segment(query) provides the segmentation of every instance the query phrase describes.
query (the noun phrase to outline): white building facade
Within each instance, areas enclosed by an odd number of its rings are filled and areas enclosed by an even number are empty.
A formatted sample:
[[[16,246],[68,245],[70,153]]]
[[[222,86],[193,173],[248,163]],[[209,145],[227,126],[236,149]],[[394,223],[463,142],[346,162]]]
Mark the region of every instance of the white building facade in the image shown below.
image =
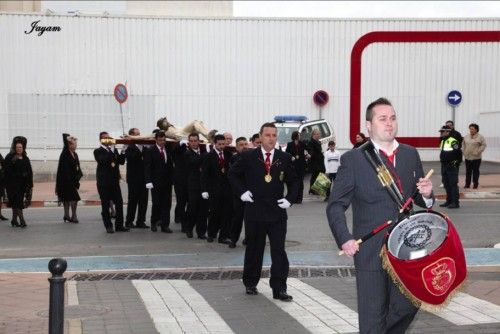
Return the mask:
[[[119,106],[112,95],[116,83],[126,83],[130,95],[122,107],[125,127],[139,127],[144,134],[153,131],[158,118],[165,116],[173,123],[180,126],[194,119],[202,120],[210,128],[232,132],[234,136],[249,136],[257,131],[261,124],[283,114],[305,115],[311,119],[318,118],[319,112],[311,97],[317,89],[328,92],[330,99],[321,112],[334,128],[338,148],[345,150],[352,147],[351,139],[356,131],[364,131],[364,110],[369,102],[381,96],[391,99],[398,113],[400,137],[419,147],[424,160],[437,160],[438,130],[453,115],[445,97],[450,90],[461,91],[463,98],[455,113],[456,128],[465,135],[471,122],[477,123],[488,144],[484,160],[500,161],[500,53],[500,19],[406,20],[372,20],[201,18],[161,18],[157,17],[40,15],[3,13],[0,18],[0,150],[4,156],[14,135],[28,136],[30,157],[35,160],[56,160],[62,147],[61,134],[67,132],[79,137],[79,152],[82,160],[92,160],[92,149],[98,145],[98,132],[106,130],[117,136],[123,131]],[[35,23],[39,29],[29,33]]]

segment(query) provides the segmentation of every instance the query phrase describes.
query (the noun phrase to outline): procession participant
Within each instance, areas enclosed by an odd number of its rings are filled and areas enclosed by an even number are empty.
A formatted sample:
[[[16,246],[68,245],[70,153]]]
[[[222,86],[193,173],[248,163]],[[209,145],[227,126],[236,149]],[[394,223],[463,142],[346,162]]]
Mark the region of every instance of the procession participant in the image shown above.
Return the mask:
[[[78,155],[76,152],[77,144],[77,139],[69,134],[63,134],[63,144],[64,146],[59,159],[56,177],[56,194],[58,197],[58,202],[63,203],[64,211],[63,222],[79,223],[76,212],[77,204],[80,199],[78,191],[80,184],[80,180],[83,175],[80,166]],[[70,208],[72,212],[71,218],[69,214]]]
[[[200,146],[199,134],[193,133],[188,136],[188,149],[185,153],[187,172],[188,204],[187,207],[187,223],[184,228],[187,238],[193,238],[193,230],[195,227],[198,239],[206,239],[208,208],[208,200],[202,198],[201,193],[201,185],[200,181],[201,175],[201,165],[207,153],[205,147]]]
[[[24,229],[27,225],[24,218],[23,209],[29,207],[31,204],[33,184],[33,174],[31,164],[26,152],[27,138],[20,136],[14,137],[10,151],[5,158],[5,176],[8,201],[8,205],[12,210],[12,217],[11,224],[14,228],[20,226]],[[17,220],[19,217],[19,223]]]
[[[306,157],[305,152],[306,146],[304,142],[300,138],[300,134],[298,131],[294,131],[291,136],[291,142],[287,143],[286,152],[292,155],[292,159],[295,170],[299,179],[299,185],[298,196],[296,202],[298,204],[302,203],[303,196],[304,182],[304,177],[306,166]]]
[[[236,193],[233,192],[233,205],[231,225],[230,231],[230,235],[231,243],[229,244],[229,248],[235,248],[241,234],[243,223],[243,216],[244,204]],[[240,158],[243,151],[247,149],[248,143],[245,137],[238,137],[236,140],[236,152],[231,158],[229,164],[230,164],[230,170]]]
[[[247,294],[252,295],[258,294],[257,285],[261,276],[263,256],[267,235],[269,238],[272,258],[270,285],[273,291],[273,298],[285,301],[290,301],[294,298],[287,293],[286,281],[288,276],[289,264],[285,248],[285,240],[287,228],[287,215],[286,210],[296,201],[298,189],[298,179],[289,154],[275,149],[277,138],[277,129],[273,123],[264,123],[260,130],[261,148],[250,150],[242,153],[240,158],[230,170],[230,180],[234,193],[238,194],[241,200],[246,202],[244,211],[245,233],[247,245],[245,253],[243,279]],[[284,196],[284,184],[287,184],[287,194]]]
[[[155,133],[156,144],[145,151],[144,161],[145,169],[145,181],[147,190],[151,188],[152,200],[151,231],[156,232],[159,224],[163,233],[172,233],[170,226],[170,214],[172,198],[173,172],[173,161],[172,157],[165,147],[166,139],[166,135],[162,130]]]
[[[382,223],[389,220],[397,220],[399,208],[379,182],[376,174],[363,152],[363,146],[344,153],[341,157],[341,163],[330,196],[326,211],[329,224],[337,245],[349,256],[354,256],[360,333],[402,333],[407,329],[418,310],[400,291],[386,271],[383,270],[380,254],[384,241],[384,233],[379,233],[359,246],[356,241]],[[424,178],[422,165],[417,149],[397,142],[395,138],[398,127],[395,111],[388,99],[380,98],[368,105],[366,112],[366,126],[370,135],[371,143],[383,158],[385,163],[394,175],[405,198],[411,197],[417,188],[420,194],[415,199],[415,203],[423,207],[431,207],[433,203],[432,184],[430,180]],[[345,212],[352,203],[353,209],[353,233],[348,230]]]
[[[231,154],[225,150],[226,142],[224,135],[219,134],[215,136],[213,149],[207,155],[202,162],[201,181],[201,194],[204,199],[209,200],[209,213],[207,242],[211,242],[218,237],[218,243],[230,244],[229,234],[230,222],[230,208],[227,203],[231,203],[231,190],[227,176]]]
[[[101,201],[101,214],[107,233],[114,233],[110,212],[110,200],[115,204],[116,219],[115,222],[115,232],[127,232],[130,230],[123,226],[124,221],[123,212],[123,202],[120,185],[120,176],[119,165],[123,165],[125,161],[124,156],[119,154],[117,149],[113,146],[101,143],[100,147],[94,150],[94,157],[97,163],[96,176],[97,188]],[[102,132],[98,135],[100,140],[110,138],[108,132]]]
[[[125,225],[128,228],[149,228],[149,226],[145,223],[146,219],[147,206],[148,202],[148,190],[145,186],[144,157],[144,149],[143,145],[133,143],[126,146],[122,152],[126,159],[126,180],[128,187],[128,201]],[[140,130],[137,128],[131,128],[129,131],[129,135],[140,136]],[[134,221],[136,218],[136,223],[134,226]],[[137,213],[137,220],[136,217],[136,211]]]

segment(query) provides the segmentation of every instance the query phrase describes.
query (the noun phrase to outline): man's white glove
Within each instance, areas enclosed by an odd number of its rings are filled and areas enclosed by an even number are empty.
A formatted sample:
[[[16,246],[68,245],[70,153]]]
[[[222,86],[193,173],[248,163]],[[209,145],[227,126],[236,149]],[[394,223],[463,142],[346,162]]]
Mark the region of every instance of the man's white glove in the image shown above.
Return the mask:
[[[277,201],[279,207],[283,209],[286,209],[290,207],[291,205],[289,201],[287,199],[283,198]]]
[[[153,184],[151,183],[147,183],[146,186],[147,189],[153,189]]]
[[[204,200],[205,198],[205,200],[209,199],[209,193],[207,192],[203,192],[201,195]]]
[[[125,153],[126,149],[127,151],[128,145],[127,144],[123,144],[121,151],[121,153]]]
[[[180,140],[179,144],[180,146],[185,145],[189,144],[188,143],[188,140],[184,139],[183,139],[181,140]]]
[[[255,202],[253,200],[253,194],[249,191],[248,190],[240,196],[240,199],[244,202],[253,202],[251,203]]]

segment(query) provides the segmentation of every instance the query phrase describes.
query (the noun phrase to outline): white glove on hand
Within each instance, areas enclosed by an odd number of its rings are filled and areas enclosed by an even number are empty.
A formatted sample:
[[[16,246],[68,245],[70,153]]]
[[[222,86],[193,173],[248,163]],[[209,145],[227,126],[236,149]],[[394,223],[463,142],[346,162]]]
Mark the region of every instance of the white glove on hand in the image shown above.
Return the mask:
[[[121,153],[125,153],[126,149],[127,151],[128,146],[129,145],[125,144],[122,146]]]
[[[203,192],[201,195],[204,200],[205,198],[205,200],[209,199],[209,193],[207,192]]]
[[[151,183],[147,183],[146,186],[147,189],[153,189],[153,184]]]
[[[251,203],[255,202],[253,200],[253,194],[249,191],[248,190],[240,196],[240,199],[244,202],[253,202]]]
[[[286,209],[290,207],[291,205],[289,201],[287,199],[283,198],[277,201],[279,207],[283,209]]]
[[[183,139],[181,140],[180,140],[179,144],[180,146],[185,145],[189,144],[188,143],[188,140],[184,139]]]

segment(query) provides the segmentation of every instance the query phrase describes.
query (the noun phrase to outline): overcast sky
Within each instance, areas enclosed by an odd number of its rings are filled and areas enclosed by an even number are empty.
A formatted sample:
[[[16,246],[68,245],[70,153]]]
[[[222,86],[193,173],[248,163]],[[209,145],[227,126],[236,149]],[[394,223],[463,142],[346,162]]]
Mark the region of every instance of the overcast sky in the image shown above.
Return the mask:
[[[235,16],[284,17],[322,17],[345,18],[375,18],[398,17],[403,18],[416,17],[420,18],[453,17],[491,17],[500,18],[500,1],[234,1],[233,11]]]

